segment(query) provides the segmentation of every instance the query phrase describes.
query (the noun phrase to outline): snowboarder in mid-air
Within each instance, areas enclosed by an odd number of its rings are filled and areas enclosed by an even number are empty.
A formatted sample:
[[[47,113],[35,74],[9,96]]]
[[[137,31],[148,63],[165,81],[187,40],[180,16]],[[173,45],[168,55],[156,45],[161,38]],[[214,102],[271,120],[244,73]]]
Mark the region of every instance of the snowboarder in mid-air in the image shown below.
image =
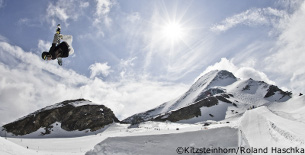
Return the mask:
[[[50,48],[49,52],[44,51],[42,54],[42,59],[47,60],[53,60],[57,59],[60,66],[62,66],[62,58],[65,58],[73,54],[74,52],[73,48],[71,47],[72,41],[72,36],[68,35],[62,35],[60,31],[61,31],[61,28],[59,23],[57,26],[56,33],[55,33],[51,48]],[[70,43],[70,45],[66,42],[69,41]],[[61,43],[61,40],[68,40],[66,41],[62,41]]]

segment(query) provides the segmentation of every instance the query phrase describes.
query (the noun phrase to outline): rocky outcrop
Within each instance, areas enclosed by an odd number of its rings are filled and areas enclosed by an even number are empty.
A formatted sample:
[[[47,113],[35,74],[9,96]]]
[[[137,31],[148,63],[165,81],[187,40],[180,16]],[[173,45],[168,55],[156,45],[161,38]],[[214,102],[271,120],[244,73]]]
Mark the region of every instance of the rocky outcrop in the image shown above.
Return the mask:
[[[152,120],[157,121],[167,121],[176,122],[182,120],[186,120],[191,118],[201,116],[201,113],[200,108],[203,107],[210,107],[218,104],[218,101],[216,97],[209,97],[199,101],[196,103],[186,107],[184,107],[178,110],[170,112],[164,115],[159,116]]]
[[[95,131],[100,129],[109,124],[115,122],[119,122],[119,121],[114,114],[112,110],[103,105],[92,104],[89,100],[79,99],[77,100],[70,100],[66,101],[44,108],[14,122],[4,125],[3,127],[6,131],[14,134],[15,135],[24,135],[29,134],[36,131],[41,128],[44,128],[46,131],[41,134],[49,134],[53,126],[51,125],[57,122],[61,124],[61,128],[67,131],[72,131],[77,130],[81,131],[86,129],[90,129],[91,131]]]
[[[203,115],[200,109],[203,107],[211,107],[219,104],[219,101],[221,101],[225,103],[231,104],[233,103],[226,98],[230,98],[230,95],[226,94],[220,94],[216,96],[205,97],[205,98],[200,100],[195,103],[177,110],[169,112],[165,114],[160,115],[152,120],[155,121],[167,121],[176,122],[182,120],[187,120],[192,118],[201,116]]]
[[[278,92],[283,96],[281,97],[289,96],[289,98],[292,94],[292,93],[287,91],[285,92],[280,89],[276,86],[272,85],[270,85],[267,93],[264,97],[267,98],[271,96],[275,95],[276,92]]]

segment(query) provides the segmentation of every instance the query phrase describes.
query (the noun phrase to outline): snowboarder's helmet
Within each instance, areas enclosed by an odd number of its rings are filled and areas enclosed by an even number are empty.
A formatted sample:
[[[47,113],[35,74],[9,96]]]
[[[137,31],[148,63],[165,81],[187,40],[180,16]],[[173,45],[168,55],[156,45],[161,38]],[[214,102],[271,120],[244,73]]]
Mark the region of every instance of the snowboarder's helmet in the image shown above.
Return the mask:
[[[50,54],[48,52],[44,51],[42,54],[42,59],[47,60],[47,56]]]

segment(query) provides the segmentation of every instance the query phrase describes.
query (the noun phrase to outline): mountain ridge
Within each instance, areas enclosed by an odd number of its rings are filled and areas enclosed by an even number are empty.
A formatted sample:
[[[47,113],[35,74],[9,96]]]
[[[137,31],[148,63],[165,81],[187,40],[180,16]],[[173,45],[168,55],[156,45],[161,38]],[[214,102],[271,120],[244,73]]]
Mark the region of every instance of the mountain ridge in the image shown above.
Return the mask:
[[[189,90],[176,99],[164,103],[157,107],[147,111],[133,115],[123,120],[122,122],[134,124],[149,120],[158,121],[183,121],[195,118],[199,121],[198,117],[206,116],[200,121],[211,120],[219,121],[219,119],[223,119],[230,116],[232,114],[227,114],[227,111],[234,111],[235,114],[243,112],[250,107],[255,107],[272,102],[282,102],[287,100],[291,97],[291,92],[284,92],[276,86],[268,84],[263,81],[256,81],[252,79],[242,80],[235,77],[234,74],[225,70],[214,70],[203,75],[192,84]],[[222,114],[218,117],[204,109],[210,107],[214,108],[218,106]],[[210,114],[203,114],[203,111]]]

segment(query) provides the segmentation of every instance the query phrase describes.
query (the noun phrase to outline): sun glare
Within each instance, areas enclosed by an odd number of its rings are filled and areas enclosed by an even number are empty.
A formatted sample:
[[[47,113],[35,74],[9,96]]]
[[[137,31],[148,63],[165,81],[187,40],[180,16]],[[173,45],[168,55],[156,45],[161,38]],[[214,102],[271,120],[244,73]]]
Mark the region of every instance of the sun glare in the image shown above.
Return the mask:
[[[169,23],[165,25],[164,25],[163,29],[163,33],[162,31],[164,37],[172,41],[176,41],[182,39],[183,37],[183,30],[182,26],[178,23],[172,22],[174,23]]]

